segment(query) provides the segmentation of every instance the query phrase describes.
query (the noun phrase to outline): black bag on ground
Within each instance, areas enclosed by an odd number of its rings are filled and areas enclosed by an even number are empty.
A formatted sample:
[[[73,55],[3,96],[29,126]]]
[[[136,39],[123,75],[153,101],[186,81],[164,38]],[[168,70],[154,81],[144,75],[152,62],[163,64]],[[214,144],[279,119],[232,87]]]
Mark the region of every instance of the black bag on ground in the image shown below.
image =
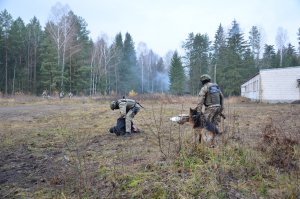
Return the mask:
[[[124,135],[126,133],[126,129],[125,118],[120,117],[120,118],[117,119],[117,122],[116,126],[110,128],[110,133],[114,133],[118,136],[120,135]],[[131,122],[131,130],[134,131],[133,124],[133,122]]]

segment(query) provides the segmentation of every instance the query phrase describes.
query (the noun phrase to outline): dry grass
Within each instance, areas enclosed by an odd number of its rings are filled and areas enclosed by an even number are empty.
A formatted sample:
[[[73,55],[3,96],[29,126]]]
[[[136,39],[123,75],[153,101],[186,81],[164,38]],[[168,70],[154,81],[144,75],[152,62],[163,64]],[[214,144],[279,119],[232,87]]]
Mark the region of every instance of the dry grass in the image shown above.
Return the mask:
[[[252,102],[248,99],[244,97],[234,96],[227,98],[226,101],[227,104],[236,104],[245,103],[249,103]]]
[[[300,151],[298,138],[300,126],[300,106],[287,104],[273,105],[251,103],[231,98],[226,100],[225,114],[228,118],[224,121],[225,133],[218,138],[217,148],[207,148],[200,145],[195,149],[193,145],[193,137],[190,124],[180,125],[169,122],[169,117],[183,113],[187,113],[190,107],[196,107],[197,97],[157,95],[151,96],[135,96],[145,108],[135,117],[134,122],[143,132],[128,138],[118,137],[108,132],[109,127],[115,124],[118,112],[109,110],[109,103],[114,97],[59,99],[44,100],[40,98],[0,99],[1,118],[0,129],[0,198],[7,198],[297,198],[300,194],[299,185],[299,170]],[[11,107],[5,108],[8,103]]]

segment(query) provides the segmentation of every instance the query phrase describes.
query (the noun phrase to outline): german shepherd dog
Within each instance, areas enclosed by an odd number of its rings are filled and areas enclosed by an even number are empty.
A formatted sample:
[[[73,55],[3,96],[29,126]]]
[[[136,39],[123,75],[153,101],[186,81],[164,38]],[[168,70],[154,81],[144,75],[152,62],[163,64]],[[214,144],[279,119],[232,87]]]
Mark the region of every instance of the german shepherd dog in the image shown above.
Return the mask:
[[[195,141],[195,145],[199,144],[197,143],[202,143],[208,146],[213,147],[214,147],[214,140],[217,133],[218,135],[219,131],[215,124],[212,123],[206,120],[204,115],[195,109],[190,108],[189,121],[193,126],[194,136]]]

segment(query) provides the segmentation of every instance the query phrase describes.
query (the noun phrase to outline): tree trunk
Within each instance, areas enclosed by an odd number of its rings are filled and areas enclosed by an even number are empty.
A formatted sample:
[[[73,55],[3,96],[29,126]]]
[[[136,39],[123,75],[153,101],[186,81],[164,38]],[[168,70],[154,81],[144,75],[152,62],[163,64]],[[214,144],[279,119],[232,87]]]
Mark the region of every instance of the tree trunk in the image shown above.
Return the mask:
[[[5,58],[5,95],[9,94],[8,93],[8,62],[7,64],[8,61],[7,48],[6,46],[6,50],[5,55],[6,53]]]
[[[117,66],[115,66],[115,92],[118,93],[118,81],[117,70]]]
[[[70,56],[70,72],[69,76],[70,74],[69,81],[70,81],[69,86],[69,92],[73,91],[72,90],[72,65],[71,60],[72,62],[71,58],[72,54]]]
[[[141,75],[142,77],[142,93],[144,93],[144,69],[143,56],[142,57],[142,71],[141,69],[142,73]]]
[[[13,80],[12,91],[12,95],[16,94],[15,93],[15,74],[16,68],[17,60],[15,57],[15,62],[13,76]]]
[[[25,85],[27,84],[27,89],[25,90],[29,91],[30,85],[30,68],[29,70],[30,66],[30,45],[28,41],[27,52],[27,82],[26,81]]]
[[[37,92],[36,79],[36,73],[37,57],[37,46],[35,43],[34,50],[34,55],[32,56],[34,56],[33,60],[34,58],[33,63],[33,92],[36,96]]]

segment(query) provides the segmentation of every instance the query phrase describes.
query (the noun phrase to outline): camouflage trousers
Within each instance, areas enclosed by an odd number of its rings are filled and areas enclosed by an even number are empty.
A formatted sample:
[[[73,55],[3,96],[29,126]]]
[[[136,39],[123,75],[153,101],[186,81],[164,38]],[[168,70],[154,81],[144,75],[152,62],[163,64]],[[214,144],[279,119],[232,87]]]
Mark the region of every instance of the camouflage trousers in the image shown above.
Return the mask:
[[[124,105],[120,103],[119,106],[125,107],[125,108],[120,108],[121,117],[124,118],[125,118],[125,120],[126,132],[131,133],[132,121],[135,115],[139,112],[140,108],[141,107],[137,104],[126,113],[126,106],[126,102]]]
[[[207,120],[216,125],[217,127],[218,125],[219,124],[221,120],[221,115],[220,117],[221,112],[221,108],[220,106],[216,106],[214,107],[207,107],[205,110],[204,115],[206,119]]]

